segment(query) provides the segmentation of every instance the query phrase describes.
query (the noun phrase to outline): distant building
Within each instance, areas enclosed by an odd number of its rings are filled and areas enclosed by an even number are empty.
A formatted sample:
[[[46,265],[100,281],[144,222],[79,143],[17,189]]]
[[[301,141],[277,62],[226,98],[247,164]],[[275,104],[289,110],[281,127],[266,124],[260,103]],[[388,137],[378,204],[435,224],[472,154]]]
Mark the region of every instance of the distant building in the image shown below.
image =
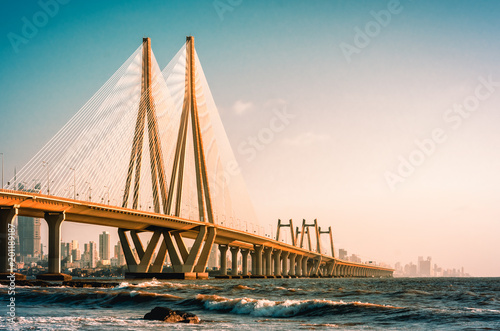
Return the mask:
[[[213,244],[212,247],[210,254],[210,255],[207,266],[209,270],[212,270],[219,267],[218,249],[218,245],[217,244]]]
[[[118,241],[116,245],[114,247],[114,257],[116,260],[116,264],[117,266],[121,266],[126,264],[124,254],[121,245],[120,241]]]
[[[349,259],[349,261],[357,263],[361,263],[361,257],[360,259],[357,255],[353,254],[352,254]]]
[[[79,248],[79,244],[77,240],[72,240],[70,244],[70,246],[72,258],[73,261],[77,261],[81,260],[81,252]]]
[[[61,258],[64,259],[70,256],[71,254],[70,247],[70,243],[67,243],[61,242]]]
[[[339,249],[339,259],[343,260],[347,260],[348,256],[348,255],[347,251],[343,249]]]
[[[427,260],[423,260],[423,258],[421,257],[419,257],[418,264],[418,272],[419,276],[426,277],[430,277],[431,275],[431,257],[427,257]]]
[[[97,265],[97,246],[95,242],[94,241],[90,241],[89,243],[84,244],[84,248],[85,248],[83,256],[84,264],[86,266],[90,268],[95,268]]]
[[[99,234],[99,256],[101,260],[110,260],[110,236],[109,232],[103,230],[103,234]]]
[[[18,252],[22,256],[27,256],[29,255],[33,257],[41,255],[41,234],[40,230],[41,226],[41,221],[37,218],[18,216],[17,223],[18,221],[18,226],[19,248]]]

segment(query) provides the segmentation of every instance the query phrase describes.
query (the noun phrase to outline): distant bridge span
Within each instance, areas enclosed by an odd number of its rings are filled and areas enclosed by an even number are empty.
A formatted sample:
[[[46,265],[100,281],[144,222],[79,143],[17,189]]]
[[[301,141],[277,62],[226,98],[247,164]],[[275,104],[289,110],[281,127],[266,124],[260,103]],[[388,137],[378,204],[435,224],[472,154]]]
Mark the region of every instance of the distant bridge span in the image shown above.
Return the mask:
[[[64,215],[64,221],[112,227],[128,230],[139,231],[153,231],[159,228],[182,232],[182,237],[196,239],[199,233],[198,227],[207,225],[206,223],[167,215],[70,199],[44,195],[44,194],[22,192],[0,189],[0,208],[3,225],[9,223],[8,216],[8,211],[15,211],[9,214],[39,218],[46,218],[46,215]],[[298,274],[297,261],[291,261],[289,270],[285,272],[281,271],[279,275],[266,269],[265,264],[259,274],[255,265],[251,273],[256,276],[319,276],[334,277],[361,276],[368,277],[372,276],[383,277],[392,276],[393,269],[341,260],[327,255],[314,252],[266,237],[218,225],[212,225],[216,232],[214,242],[224,247],[236,248],[244,252],[271,249],[285,255],[306,258],[312,262],[308,269],[314,269],[314,261],[319,261],[317,270],[302,271]],[[49,251],[50,259],[58,259],[57,266],[50,273],[60,273],[60,253]],[[7,272],[6,260],[3,264],[3,272]],[[242,270],[245,275],[249,275],[250,269]],[[254,258],[257,263],[258,258]],[[282,266],[282,257],[280,263]]]

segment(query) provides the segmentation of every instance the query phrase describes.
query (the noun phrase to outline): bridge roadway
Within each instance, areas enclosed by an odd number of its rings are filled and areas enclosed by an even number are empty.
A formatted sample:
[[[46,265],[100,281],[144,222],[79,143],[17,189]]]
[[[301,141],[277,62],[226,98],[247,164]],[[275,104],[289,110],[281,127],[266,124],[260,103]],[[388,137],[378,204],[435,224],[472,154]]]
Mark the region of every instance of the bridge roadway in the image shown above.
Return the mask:
[[[7,254],[8,250],[7,235],[8,223],[13,221],[9,217],[8,210],[14,210],[16,215],[40,218],[44,218],[49,225],[49,242],[51,234],[51,224],[48,215],[64,214],[64,221],[113,227],[127,230],[146,231],[153,231],[157,229],[167,229],[182,232],[182,237],[197,239],[200,226],[212,227],[216,229],[215,243],[220,245],[222,274],[226,274],[226,261],[225,257],[228,247],[233,253],[233,261],[235,256],[233,252],[252,253],[252,274],[256,276],[265,275],[316,276],[320,275],[332,277],[372,277],[391,277],[393,269],[377,266],[346,261],[298,247],[263,236],[236,229],[229,228],[218,224],[212,224],[156,213],[113,206],[35,193],[0,189],[0,218],[1,224],[0,237],[1,241],[0,254],[1,272],[7,272],[8,268]],[[49,243],[49,273],[55,273],[60,272],[60,254],[58,245]],[[288,271],[287,263],[281,263],[289,257],[297,257],[296,263],[292,263]],[[272,267],[271,253],[279,252],[278,261],[274,258],[274,271]],[[232,274],[236,276],[235,262],[233,262]],[[302,267],[300,260],[309,261],[309,268],[306,261]],[[254,258],[255,252],[259,252],[260,258]],[[60,242],[60,230],[57,238],[56,243]],[[50,254],[53,249],[56,254]],[[249,272],[243,269],[245,275]],[[317,261],[316,265],[310,261]]]

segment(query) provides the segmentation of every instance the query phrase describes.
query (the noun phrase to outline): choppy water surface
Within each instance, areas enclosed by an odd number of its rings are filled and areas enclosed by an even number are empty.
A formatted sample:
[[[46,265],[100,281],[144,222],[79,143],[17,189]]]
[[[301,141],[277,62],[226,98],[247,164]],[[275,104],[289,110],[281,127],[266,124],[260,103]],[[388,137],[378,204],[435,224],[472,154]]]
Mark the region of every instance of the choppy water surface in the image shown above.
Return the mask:
[[[264,279],[181,281],[164,281],[122,282],[119,286],[112,288],[20,287],[16,289],[16,311],[18,318],[13,330],[141,330],[150,329],[257,330],[343,329],[440,330],[496,330],[500,329],[500,278],[416,278],[412,279]],[[195,313],[202,319],[202,325],[171,324],[142,320],[144,315],[157,305]],[[5,304],[8,297],[6,286],[0,286],[0,296]],[[3,314],[0,328],[5,328],[5,309],[1,309]]]

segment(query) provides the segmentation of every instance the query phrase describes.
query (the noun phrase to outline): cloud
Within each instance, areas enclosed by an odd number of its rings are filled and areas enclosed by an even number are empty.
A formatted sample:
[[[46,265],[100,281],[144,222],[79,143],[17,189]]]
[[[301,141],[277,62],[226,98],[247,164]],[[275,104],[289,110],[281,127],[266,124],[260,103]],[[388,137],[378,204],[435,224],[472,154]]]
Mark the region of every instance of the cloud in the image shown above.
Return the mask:
[[[251,102],[245,102],[241,100],[237,100],[233,105],[232,108],[234,112],[238,115],[241,115],[253,108],[253,103]]]
[[[284,140],[284,143],[291,146],[299,147],[308,146],[317,143],[324,142],[330,140],[331,137],[327,134],[318,134],[310,132],[306,132],[306,133],[299,134],[299,135],[293,138],[289,138]]]

